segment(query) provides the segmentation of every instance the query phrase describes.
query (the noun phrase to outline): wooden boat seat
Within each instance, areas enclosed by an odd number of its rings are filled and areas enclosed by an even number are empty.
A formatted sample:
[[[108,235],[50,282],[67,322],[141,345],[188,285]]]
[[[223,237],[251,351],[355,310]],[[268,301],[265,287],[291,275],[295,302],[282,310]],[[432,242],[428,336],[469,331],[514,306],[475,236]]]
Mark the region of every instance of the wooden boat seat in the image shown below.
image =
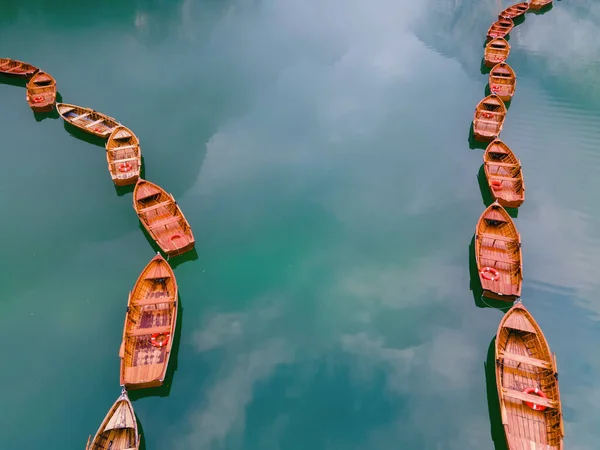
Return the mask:
[[[499,358],[502,359],[515,361],[521,363],[529,364],[536,367],[547,369],[552,369],[550,362],[531,357],[526,356],[507,352],[499,352]]]
[[[165,296],[156,298],[147,299],[145,300],[136,301],[131,305],[135,306],[145,306],[158,304],[165,303],[169,303],[173,301],[172,296],[168,295]]]
[[[138,157],[130,157],[132,158],[128,158],[113,160],[112,163],[114,164],[126,162],[131,161],[137,161],[138,159]]]
[[[90,113],[86,113],[79,115],[70,119],[72,121],[76,121],[86,117],[90,115]],[[72,111],[71,109],[70,111]]]
[[[502,262],[514,264],[518,263],[518,260],[511,258],[507,255],[501,254],[482,254],[480,258],[490,260],[496,262]]]
[[[108,150],[111,151],[123,150],[138,147],[138,144],[133,144],[135,145],[130,145],[118,147],[111,149]]]
[[[155,205],[140,209],[140,213],[146,213],[154,210],[159,208],[167,206],[173,203],[172,200],[166,200],[168,201],[161,202]]]
[[[95,125],[97,125],[101,123],[104,119],[100,118],[102,119],[99,119],[84,126],[87,128],[89,128]]]
[[[487,164],[499,166],[504,167],[515,167],[519,166],[519,164],[511,163],[504,163],[492,161],[486,161]]]
[[[489,239],[497,240],[506,242],[510,242],[515,240],[514,238],[488,233],[480,233],[479,232],[478,237]]]
[[[517,177],[510,177],[492,174],[490,174],[490,177],[494,179],[510,181],[517,181],[520,179]]]
[[[175,217],[170,217],[166,219],[155,222],[149,224],[149,228],[152,229],[158,228],[173,223],[179,222],[182,218],[178,216],[173,216]]]
[[[523,393],[523,392],[511,389],[504,388],[502,389],[504,396],[508,397],[525,402],[529,402],[534,403],[547,408],[557,408],[557,402],[549,399],[545,399],[536,395],[532,395]]]
[[[157,333],[169,333],[171,330],[171,326],[158,326],[160,327],[139,328],[127,333],[130,336],[135,336],[135,337],[154,334]]]

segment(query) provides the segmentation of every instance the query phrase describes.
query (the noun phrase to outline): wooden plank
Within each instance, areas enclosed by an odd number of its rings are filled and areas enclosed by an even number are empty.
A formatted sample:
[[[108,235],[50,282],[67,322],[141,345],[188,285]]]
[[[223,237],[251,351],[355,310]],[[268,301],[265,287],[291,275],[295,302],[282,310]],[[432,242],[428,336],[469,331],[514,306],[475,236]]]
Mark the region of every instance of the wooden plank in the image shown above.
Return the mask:
[[[89,128],[102,122],[103,122],[104,119],[102,118],[100,119],[99,119],[86,125],[85,128]]]
[[[504,396],[523,401],[524,402],[529,402],[534,403],[541,406],[545,406],[547,408],[557,408],[557,402],[537,396],[537,395],[526,394],[520,391],[513,390],[511,389],[503,388],[503,392]]]
[[[551,369],[551,363],[543,360],[522,355],[512,353],[504,352],[500,352],[499,356],[500,358],[512,360],[517,362],[529,364],[533,366],[547,369]]]
[[[130,157],[132,158],[128,158],[115,160],[112,161],[113,164],[121,163],[131,161],[138,160],[138,157]]]
[[[497,254],[482,254],[481,253],[480,258],[490,260],[496,262],[503,262],[511,264],[515,264],[519,262],[518,260],[511,258],[507,255]]]
[[[176,217],[171,217],[167,219],[159,221],[149,224],[149,229],[153,229],[167,225],[175,222],[179,222],[182,218],[178,216],[174,216]]]
[[[127,336],[135,336],[135,337],[154,334],[155,333],[169,333],[171,330],[171,326],[162,326],[160,327],[156,327],[136,329],[131,331],[127,333]]]
[[[492,161],[486,161],[485,164],[491,166],[510,167],[520,167],[520,163],[504,163]]]
[[[480,233],[476,236],[484,238],[497,240],[507,242],[515,241],[515,239],[514,238],[488,233]]]
[[[115,151],[127,149],[138,147],[139,144],[132,144],[134,145],[130,145],[118,147],[111,149],[108,150],[110,151]]]
[[[68,118],[72,121],[80,120],[81,119],[86,117],[90,115],[90,113],[86,113],[82,114],[73,118]],[[73,110],[73,109],[70,110],[66,112],[69,112]]]
[[[162,297],[143,300],[137,301],[132,302],[132,306],[143,306],[159,304],[164,303],[168,303],[173,302],[173,298],[172,297],[167,295],[167,296]]]
[[[140,209],[140,213],[144,213],[157,209],[161,207],[167,206],[173,203],[171,200],[167,200],[167,201],[162,202],[155,205]]]
[[[504,180],[513,181],[517,181],[521,178],[517,176],[513,177],[509,177],[492,174],[490,174],[489,177],[493,179]]]

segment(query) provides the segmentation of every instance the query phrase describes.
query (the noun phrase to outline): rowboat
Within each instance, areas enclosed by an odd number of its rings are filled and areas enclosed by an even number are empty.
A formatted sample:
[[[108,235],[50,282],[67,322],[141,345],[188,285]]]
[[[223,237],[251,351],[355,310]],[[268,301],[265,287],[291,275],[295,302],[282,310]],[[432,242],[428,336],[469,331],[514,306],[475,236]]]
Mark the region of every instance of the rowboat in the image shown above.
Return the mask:
[[[489,74],[488,80],[491,93],[496,95],[501,98],[505,102],[510,101],[515,92],[516,86],[516,75],[511,66],[506,63],[499,63],[492,68]]]
[[[57,88],[55,79],[49,74],[39,70],[29,81],[26,86],[27,91],[26,96],[26,100],[33,111],[38,112],[47,112],[52,111],[56,98]]]
[[[109,411],[93,439],[93,440],[88,439],[86,450],[138,450],[140,445],[140,439],[135,414],[131,403],[124,388],[121,394]]]
[[[521,296],[522,274],[522,257],[520,236],[508,212],[496,201],[483,212],[477,224],[475,240],[475,252],[478,271],[484,297],[507,301],[512,301]]]
[[[525,201],[525,188],[522,171],[521,164],[509,147],[498,138],[489,144],[483,156],[484,164],[484,170],[492,196],[496,200],[504,207],[517,208]]]
[[[529,10],[530,4],[526,2],[522,2],[510,6],[505,9],[499,14],[498,18],[507,18],[514,19],[524,14]]]
[[[30,64],[16,60],[8,58],[0,58],[0,74],[16,77],[29,78],[39,70],[38,68]]]
[[[502,422],[504,428],[508,450],[562,450],[564,433],[557,369],[556,356],[551,351],[544,335],[538,324],[521,302],[517,301],[500,322],[495,342],[496,379]]]
[[[510,44],[503,38],[495,38],[488,42],[485,48],[484,55],[484,64],[489,67],[493,67],[495,65],[499,63],[505,62],[509,55],[510,51]]]
[[[57,103],[56,106],[58,112],[65,121],[78,128],[86,132],[102,138],[107,138],[120,123],[115,119],[92,109],[64,103]]]
[[[488,39],[501,38],[505,38],[510,32],[514,26],[512,19],[506,18],[500,18],[492,24],[488,30],[487,35]]]
[[[119,354],[121,359],[120,376],[120,384],[128,389],[135,389],[161,386],[164,380],[169,360],[176,326],[177,314],[177,300],[178,290],[175,276],[169,264],[159,253],[149,263],[143,270],[129,295],[122,342]]]
[[[497,138],[501,132],[506,115],[506,108],[502,100],[497,96],[493,94],[481,100],[477,106],[474,114],[473,129],[475,139],[482,141],[490,141]]]
[[[543,8],[552,4],[552,0],[530,0],[529,4],[529,8],[533,10],[539,10]]]
[[[188,223],[172,195],[157,185],[140,178],[137,182],[133,195],[134,208],[143,226],[165,254],[169,256],[176,256],[193,249],[195,244],[193,233]]]
[[[124,126],[117,126],[112,132],[105,145],[108,168],[112,179],[116,186],[124,186],[136,183],[140,175],[141,163],[141,153],[138,138],[131,130]]]

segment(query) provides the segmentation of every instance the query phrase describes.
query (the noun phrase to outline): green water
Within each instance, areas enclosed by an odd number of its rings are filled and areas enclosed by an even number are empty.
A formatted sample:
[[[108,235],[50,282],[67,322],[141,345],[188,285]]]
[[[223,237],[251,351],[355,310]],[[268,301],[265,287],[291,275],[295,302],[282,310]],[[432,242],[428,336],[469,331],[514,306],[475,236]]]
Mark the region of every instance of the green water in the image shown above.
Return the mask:
[[[494,381],[483,366],[503,312],[480,303],[471,290],[469,247],[477,220],[485,206],[478,179],[483,151],[468,144],[470,120],[488,80],[480,71],[485,31],[504,5],[492,0],[359,1],[355,0],[107,1],[99,3],[4,0],[0,5],[0,55],[29,61],[54,75],[64,102],[91,107],[114,117],[136,132],[141,141],[146,177],[173,193],[194,230],[197,255],[174,262],[182,306],[168,380],[161,390],[130,392],[147,450],[264,450],[501,449]],[[36,118],[26,104],[24,88],[0,79],[0,241],[3,250],[0,334],[4,343],[0,387],[0,449],[83,449],[119,393],[119,349],[128,291],[154,253],[133,211],[130,192],[117,192],[110,179],[101,142],[82,139],[55,116]],[[523,240],[524,274],[523,301],[540,324],[558,360],[567,450],[597,449],[600,390],[598,269],[600,265],[599,152],[600,84],[600,11],[594,2],[560,1],[544,15],[531,14],[511,33],[509,61],[519,78],[502,137],[522,161],[528,196],[515,221]]]

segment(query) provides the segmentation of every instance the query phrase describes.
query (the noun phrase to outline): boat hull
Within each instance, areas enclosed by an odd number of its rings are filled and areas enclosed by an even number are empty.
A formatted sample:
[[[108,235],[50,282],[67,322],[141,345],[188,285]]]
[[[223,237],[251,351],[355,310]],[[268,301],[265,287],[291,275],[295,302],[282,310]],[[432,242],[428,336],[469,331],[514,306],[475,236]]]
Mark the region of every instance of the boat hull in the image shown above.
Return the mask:
[[[552,5],[552,0],[546,0],[548,1],[540,2],[534,2],[536,3],[530,2],[529,5],[529,9],[538,11],[542,9],[546,8]]]
[[[31,77],[40,70],[38,68],[26,63],[20,61],[0,58],[0,74],[8,77],[26,79]]]
[[[495,57],[494,57],[493,61],[491,58],[486,55],[484,58],[484,65],[491,68],[500,63],[502,63],[506,62],[507,57],[505,56],[501,56]]]
[[[121,187],[132,185],[136,184],[139,178],[139,174],[135,174],[131,176],[126,178],[113,178],[113,181],[116,186]]]
[[[482,294],[483,296],[487,298],[496,300],[509,302],[513,302],[518,298],[521,296],[517,295],[505,295],[497,293],[487,289],[483,289]],[[480,282],[484,282],[481,278],[481,274],[480,276]]]
[[[493,190],[490,185],[490,191],[492,196],[494,200],[497,200],[499,204],[506,208],[515,208],[515,209],[521,206],[524,202],[524,198],[519,200],[506,200],[496,195],[494,190]]]
[[[474,127],[473,134],[475,139],[479,141],[486,142],[490,142],[498,138],[499,135],[501,130],[496,133],[482,133],[481,131],[477,131],[476,129],[476,125],[474,123]]]

